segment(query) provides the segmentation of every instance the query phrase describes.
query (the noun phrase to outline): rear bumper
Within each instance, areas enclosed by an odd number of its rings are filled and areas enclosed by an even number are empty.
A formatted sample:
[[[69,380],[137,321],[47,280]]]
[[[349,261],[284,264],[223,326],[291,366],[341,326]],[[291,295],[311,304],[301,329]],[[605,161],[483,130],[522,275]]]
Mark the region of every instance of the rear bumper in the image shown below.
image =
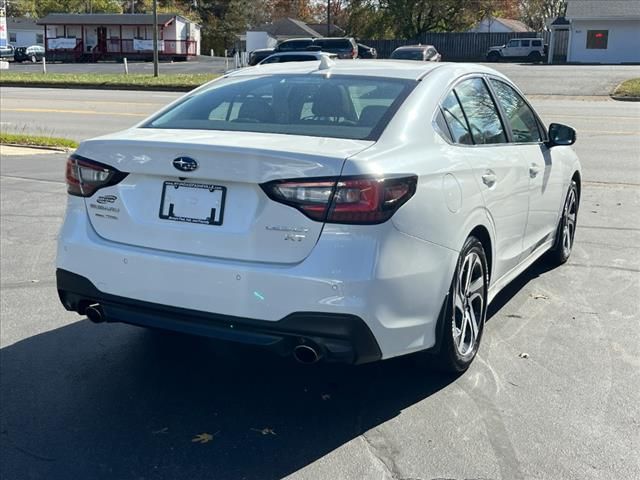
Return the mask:
[[[161,312],[186,313],[190,317],[246,323],[258,327],[260,332],[270,333],[272,326],[287,339],[305,330],[301,318],[358,318],[373,336],[383,359],[433,347],[436,343],[436,327],[438,316],[449,288],[457,256],[456,252],[402,233],[395,228],[393,222],[369,226],[327,225],[310,255],[298,264],[267,264],[226,260],[143,248],[106,240],[97,234],[88,220],[84,200],[78,197],[69,197],[66,216],[59,237],[56,267],[87,279],[93,288],[78,289],[68,282],[60,287],[67,299],[75,300],[70,294],[82,294],[89,300],[98,295],[95,303],[113,304],[108,315],[117,321],[160,326],[158,321],[172,322]],[[196,321],[190,323],[193,333],[197,332]],[[155,315],[141,315],[148,309]],[[184,326],[174,326],[168,328],[184,330]],[[117,309],[124,304],[126,313]],[[82,310],[71,304],[72,310]]]
[[[296,345],[313,344],[321,350],[324,360],[358,364],[381,360],[381,351],[373,335],[362,319],[354,315],[311,312],[295,312],[278,321],[268,322],[186,309],[135,300],[101,292],[87,278],[62,269],[56,269],[58,295],[66,309],[83,314],[88,306],[99,303],[106,321],[127,323],[140,326],[158,328],[262,347],[283,355],[290,354]]]

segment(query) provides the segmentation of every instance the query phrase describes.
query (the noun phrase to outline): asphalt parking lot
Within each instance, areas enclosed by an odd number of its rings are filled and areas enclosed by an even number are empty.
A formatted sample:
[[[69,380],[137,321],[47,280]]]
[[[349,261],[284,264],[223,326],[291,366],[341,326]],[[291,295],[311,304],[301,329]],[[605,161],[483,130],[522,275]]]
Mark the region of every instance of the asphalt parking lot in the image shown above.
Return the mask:
[[[55,241],[65,207],[64,154],[3,152],[0,161],[1,292],[0,297],[0,477],[5,480],[76,478],[115,479],[434,479],[640,479],[640,389],[639,385],[640,237],[640,103],[615,102],[606,97],[535,97],[532,101],[545,120],[572,123],[579,133],[576,149],[583,163],[585,181],[574,251],[568,264],[552,270],[539,261],[494,301],[478,358],[464,376],[453,378],[417,371],[408,358],[357,367],[321,365],[307,367],[257,351],[235,348],[192,337],[164,334],[119,324],[97,325],[62,308],[57,298],[54,277]],[[91,110],[92,91],[70,91],[83,106],[64,107],[55,95],[38,97],[40,112],[10,112],[17,89],[3,89],[2,122],[12,122],[19,113],[34,114],[44,129],[73,128],[80,138],[128,126],[139,117],[65,112],[55,110]],[[101,111],[146,115],[171,98],[131,92],[93,92]]]

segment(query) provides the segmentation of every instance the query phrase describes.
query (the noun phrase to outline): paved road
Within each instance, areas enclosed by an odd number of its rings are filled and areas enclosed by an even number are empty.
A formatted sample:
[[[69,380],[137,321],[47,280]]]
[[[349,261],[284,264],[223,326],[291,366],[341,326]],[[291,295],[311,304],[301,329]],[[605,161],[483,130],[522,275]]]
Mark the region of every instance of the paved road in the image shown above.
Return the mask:
[[[571,122],[577,127],[586,180],[574,253],[568,264],[552,271],[539,262],[494,302],[478,359],[465,375],[457,379],[419,373],[406,358],[357,368],[330,366],[305,367],[258,352],[220,346],[203,339],[164,335],[124,325],[95,325],[59,306],[53,277],[55,239],[64,210],[63,155],[2,156],[0,163],[1,307],[0,366],[0,477],[7,480],[87,478],[98,479],[364,479],[640,479],[640,393],[638,385],[640,332],[638,326],[640,279],[640,166],[638,162],[640,105],[606,100],[577,101],[540,98],[535,101],[544,118]],[[205,445],[191,441],[202,432],[214,437]],[[83,116],[86,123],[98,123],[109,117]],[[116,117],[123,127],[131,119]],[[53,114],[47,126],[59,123]],[[43,101],[42,108],[59,104]]]

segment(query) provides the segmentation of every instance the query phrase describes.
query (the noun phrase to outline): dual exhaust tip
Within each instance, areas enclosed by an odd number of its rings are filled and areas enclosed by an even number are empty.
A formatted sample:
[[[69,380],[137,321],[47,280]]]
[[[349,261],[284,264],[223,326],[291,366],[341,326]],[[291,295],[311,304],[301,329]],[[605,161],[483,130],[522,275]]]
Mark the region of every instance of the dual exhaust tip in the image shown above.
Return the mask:
[[[300,344],[295,346],[293,351],[293,355],[296,361],[300,363],[309,365],[317,363],[322,357],[321,350],[317,346],[308,344]]]
[[[101,306],[97,303],[86,308],[85,313],[88,319],[94,323],[101,323],[106,320]]]
[[[322,354],[320,348],[312,344],[297,344],[293,350],[293,356],[298,363],[310,365],[317,363],[322,358]],[[102,307],[98,304],[93,304],[86,308],[85,313],[86,317],[93,323],[103,323],[106,319]]]

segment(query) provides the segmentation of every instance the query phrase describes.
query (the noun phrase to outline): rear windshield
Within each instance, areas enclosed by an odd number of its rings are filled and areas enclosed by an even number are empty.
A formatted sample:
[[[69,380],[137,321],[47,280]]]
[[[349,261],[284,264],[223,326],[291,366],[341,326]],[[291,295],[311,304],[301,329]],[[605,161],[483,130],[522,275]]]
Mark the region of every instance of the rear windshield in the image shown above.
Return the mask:
[[[424,56],[422,50],[399,50],[393,52],[391,56],[392,59],[419,60],[423,60]]]
[[[304,50],[313,43],[311,40],[294,40],[292,41],[288,41],[281,43],[278,47],[278,51],[287,51]]]
[[[339,38],[341,39],[318,39],[314,40],[313,44],[323,48],[327,48],[337,50],[352,50],[353,46],[349,39]]]
[[[399,106],[417,83],[410,80],[372,77],[308,75],[270,75],[256,77],[252,76],[234,77],[214,82],[210,88],[185,97],[182,101],[145,124],[143,128],[212,130],[254,132],[354,139],[376,140]]]

